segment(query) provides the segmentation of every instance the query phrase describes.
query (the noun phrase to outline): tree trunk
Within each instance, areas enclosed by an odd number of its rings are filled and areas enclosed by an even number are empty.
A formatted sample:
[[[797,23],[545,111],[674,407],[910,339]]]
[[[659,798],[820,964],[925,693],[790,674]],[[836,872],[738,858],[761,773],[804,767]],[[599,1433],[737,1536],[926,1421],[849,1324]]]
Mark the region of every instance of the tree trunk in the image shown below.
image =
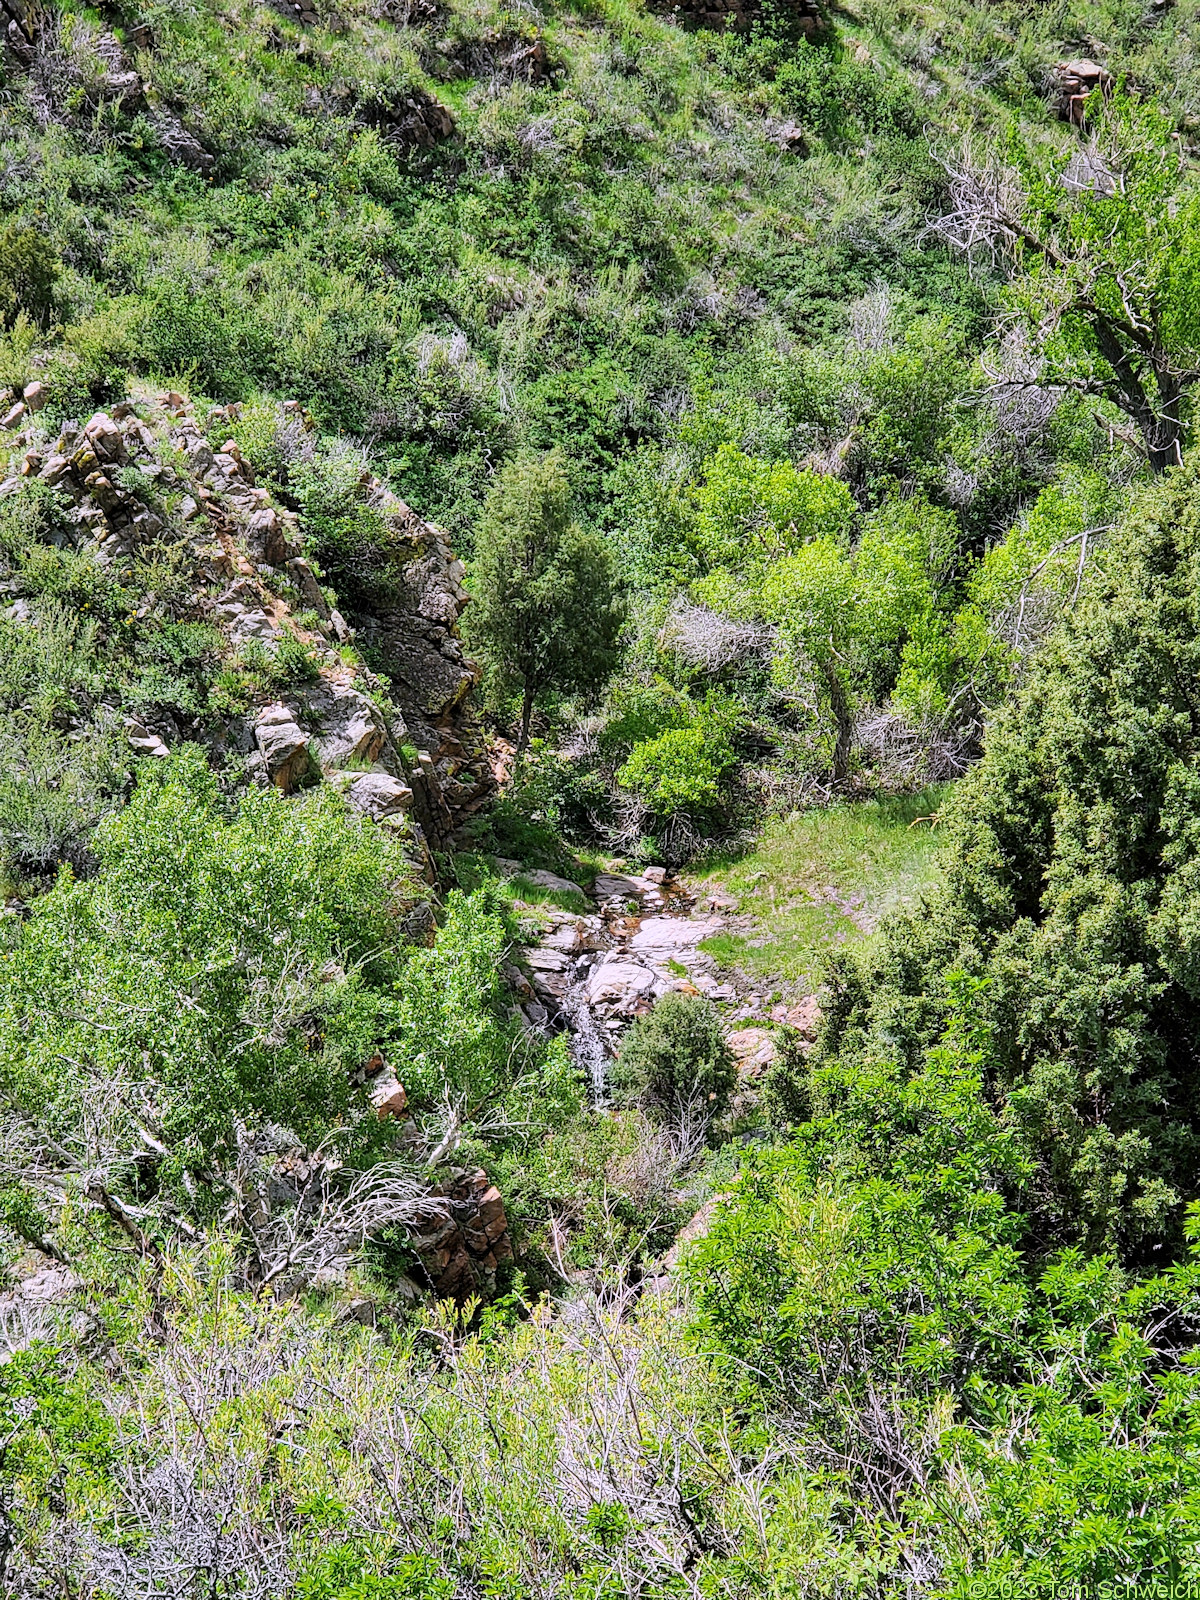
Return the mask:
[[[530,723],[533,706],[534,690],[531,680],[526,679],[523,697],[521,719],[516,752],[518,758],[524,754],[528,744]]]
[[[1092,322],[1099,350],[1112,369],[1116,382],[1107,396],[1133,420],[1141,435],[1151,469],[1157,474],[1182,463],[1183,425],[1180,415],[1185,392],[1185,382],[1171,369],[1164,350],[1128,349],[1108,319],[1102,316],[1094,316]],[[1155,381],[1149,391],[1142,375],[1148,367]]]
[[[835,783],[843,783],[848,775],[853,744],[854,722],[852,705],[844,683],[834,661],[827,660],[822,666],[830,696],[831,706],[836,724],[836,734],[832,768],[832,776]]]

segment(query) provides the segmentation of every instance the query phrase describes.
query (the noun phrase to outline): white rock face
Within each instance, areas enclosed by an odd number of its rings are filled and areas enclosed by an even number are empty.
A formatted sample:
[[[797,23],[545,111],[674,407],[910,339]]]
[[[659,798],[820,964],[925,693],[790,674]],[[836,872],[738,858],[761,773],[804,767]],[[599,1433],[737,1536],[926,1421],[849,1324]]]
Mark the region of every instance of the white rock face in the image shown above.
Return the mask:
[[[352,805],[375,821],[407,813],[413,805],[413,793],[410,787],[400,779],[384,773],[367,773],[355,778],[348,788],[347,797]]]
[[[141,723],[132,719],[126,719],[125,725],[127,739],[130,745],[137,753],[163,759],[169,757],[169,749],[159,736],[151,732]]]
[[[630,948],[655,960],[665,959],[675,952],[695,949],[701,942],[718,932],[723,924],[716,918],[685,919],[671,916],[653,916],[645,918],[630,942]]]
[[[372,762],[377,759],[386,741],[386,732],[381,714],[370,700],[358,691],[341,685],[330,686],[329,698],[313,704],[323,727],[317,742],[322,764],[325,768],[339,768],[352,761]]]
[[[650,1009],[655,999],[667,991],[669,985],[648,968],[639,963],[619,958],[605,960],[592,971],[587,980],[586,999],[598,1016],[631,1018]]]
[[[264,708],[258,718],[254,728],[256,742],[266,764],[269,777],[274,785],[287,791],[308,771],[311,760],[308,749],[308,736],[298,725],[291,710],[285,704],[277,703]]]

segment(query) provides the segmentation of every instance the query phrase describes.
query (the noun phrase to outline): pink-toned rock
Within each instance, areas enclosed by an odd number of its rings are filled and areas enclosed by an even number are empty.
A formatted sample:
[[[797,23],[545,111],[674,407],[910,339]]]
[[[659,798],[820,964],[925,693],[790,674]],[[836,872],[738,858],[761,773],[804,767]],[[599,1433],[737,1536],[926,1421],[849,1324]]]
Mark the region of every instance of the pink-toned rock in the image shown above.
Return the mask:
[[[126,452],[125,440],[119,425],[108,413],[98,412],[90,418],[84,429],[85,436],[99,461],[103,464],[121,463],[125,460]]]
[[[773,1034],[766,1028],[750,1027],[738,1030],[728,1035],[726,1041],[737,1062],[739,1075],[749,1078],[757,1078],[776,1060],[778,1052]]]
[[[307,735],[298,725],[291,710],[283,703],[266,706],[258,717],[254,730],[256,742],[266,764],[268,775],[273,785],[287,791],[308,773],[311,763]]]
[[[407,1105],[407,1093],[390,1067],[385,1066],[368,1084],[368,1098],[378,1118],[400,1117]]]
[[[704,940],[720,931],[721,923],[713,918],[699,918],[691,919],[664,915],[645,917],[629,944],[632,951],[660,960],[675,953],[694,949]]]
[[[816,996],[807,996],[797,1004],[789,1008],[785,1015],[786,1023],[807,1038],[815,1039],[822,1020],[822,1012]]]
[[[397,777],[380,773],[368,773],[355,778],[349,786],[347,796],[352,805],[375,821],[401,816],[409,812],[413,804],[413,794],[411,788]]]

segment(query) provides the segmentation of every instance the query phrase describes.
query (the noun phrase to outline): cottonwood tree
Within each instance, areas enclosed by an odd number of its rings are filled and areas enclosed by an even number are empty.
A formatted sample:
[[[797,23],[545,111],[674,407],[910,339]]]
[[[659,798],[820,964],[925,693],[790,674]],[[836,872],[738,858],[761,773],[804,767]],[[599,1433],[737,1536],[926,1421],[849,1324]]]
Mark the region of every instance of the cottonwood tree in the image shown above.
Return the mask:
[[[1107,400],[1132,420],[1154,472],[1180,463],[1187,430],[1188,394],[1200,375],[1200,196],[1166,117],[1120,93],[1104,103],[1098,93],[1087,105],[1088,143],[1062,142],[1014,126],[1000,149],[980,159],[969,149],[944,163],[950,179],[952,209],[933,226],[953,246],[1006,268],[1009,279],[1005,294],[1008,334],[1035,353],[1037,374],[993,373],[1001,387],[1027,383],[1073,390]]]
[[[617,642],[624,614],[608,549],[598,537],[587,533],[572,519],[570,487],[562,452],[520,456],[502,470],[487,502],[478,534],[474,578],[476,603],[470,615],[470,636],[488,657],[503,688],[520,690],[522,704],[517,753],[525,751],[534,702],[551,686],[570,691],[596,689],[618,662]]]

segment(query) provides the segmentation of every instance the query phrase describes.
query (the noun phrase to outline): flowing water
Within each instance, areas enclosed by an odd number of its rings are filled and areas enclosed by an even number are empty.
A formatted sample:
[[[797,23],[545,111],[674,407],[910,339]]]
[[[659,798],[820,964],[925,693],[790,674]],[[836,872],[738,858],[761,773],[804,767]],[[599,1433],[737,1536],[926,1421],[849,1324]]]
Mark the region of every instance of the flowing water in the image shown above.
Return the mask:
[[[562,1003],[570,1034],[570,1049],[572,1057],[587,1075],[591,1088],[594,1104],[602,1107],[608,1103],[609,1095],[608,1072],[608,1051],[587,1000],[586,982],[576,980],[569,988]]]
[[[526,1011],[532,1025],[566,1030],[572,1057],[587,1076],[594,1105],[602,1107],[610,1103],[609,1067],[623,1030],[667,991],[681,986],[727,1002],[736,998],[732,986],[717,982],[711,959],[697,949],[701,940],[720,926],[720,919],[694,915],[692,899],[681,885],[628,877],[599,878],[596,911],[583,917],[554,913],[541,945],[525,951],[538,1001],[536,1012]]]

